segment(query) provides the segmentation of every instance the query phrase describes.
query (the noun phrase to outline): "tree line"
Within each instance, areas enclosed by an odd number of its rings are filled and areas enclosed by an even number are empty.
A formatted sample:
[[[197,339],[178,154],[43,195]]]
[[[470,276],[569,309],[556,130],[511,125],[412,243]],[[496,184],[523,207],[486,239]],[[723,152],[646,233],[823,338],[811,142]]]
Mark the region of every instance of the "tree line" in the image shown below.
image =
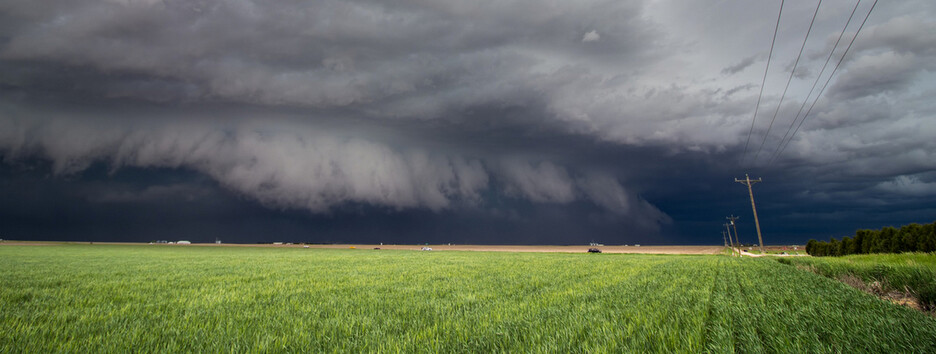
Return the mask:
[[[893,227],[885,227],[879,230],[864,229],[856,231],[854,237],[844,236],[841,241],[834,238],[827,242],[811,239],[806,245],[806,252],[813,256],[842,256],[852,254],[890,253],[915,252],[936,252],[936,222],[923,225],[914,223],[897,228]]]

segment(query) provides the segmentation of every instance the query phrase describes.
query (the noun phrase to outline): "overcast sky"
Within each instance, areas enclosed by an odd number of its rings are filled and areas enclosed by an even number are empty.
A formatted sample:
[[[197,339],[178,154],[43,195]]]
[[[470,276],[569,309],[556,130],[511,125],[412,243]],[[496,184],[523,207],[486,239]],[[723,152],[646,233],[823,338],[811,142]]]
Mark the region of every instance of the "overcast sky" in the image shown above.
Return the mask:
[[[720,244],[725,215],[738,215],[742,242],[756,242],[747,189],[734,178],[763,178],[753,186],[766,244],[794,243],[852,234],[856,229],[936,221],[936,3],[927,0],[877,3],[828,85],[824,85],[873,4],[862,0],[839,40],[856,2],[831,0],[821,2],[789,1],[783,7],[773,53],[769,55],[780,1],[490,1],[4,0],[0,8],[0,238],[148,241],[152,239],[245,242],[527,243]]]

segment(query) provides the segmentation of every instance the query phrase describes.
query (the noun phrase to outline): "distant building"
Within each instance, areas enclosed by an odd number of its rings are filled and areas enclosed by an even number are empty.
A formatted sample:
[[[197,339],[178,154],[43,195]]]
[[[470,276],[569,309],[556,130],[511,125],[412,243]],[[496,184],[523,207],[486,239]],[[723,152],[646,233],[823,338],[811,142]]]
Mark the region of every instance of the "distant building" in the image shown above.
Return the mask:
[[[181,240],[177,242],[177,244],[182,245],[189,245],[192,243],[189,241],[185,240]]]

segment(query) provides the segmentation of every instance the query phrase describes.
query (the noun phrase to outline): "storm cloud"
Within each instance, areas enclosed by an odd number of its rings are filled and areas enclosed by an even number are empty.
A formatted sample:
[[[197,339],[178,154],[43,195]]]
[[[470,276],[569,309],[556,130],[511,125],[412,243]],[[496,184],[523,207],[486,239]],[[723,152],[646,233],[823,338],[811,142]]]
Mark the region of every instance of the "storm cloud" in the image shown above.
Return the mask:
[[[629,228],[660,242],[695,242],[719,229],[701,231],[702,218],[716,218],[710,202],[745,172],[784,180],[783,185],[766,191],[765,209],[776,213],[765,223],[784,232],[784,218],[804,214],[803,204],[837,209],[850,201],[875,204],[882,208],[915,208],[935,181],[933,104],[936,37],[932,3],[878,4],[826,91],[782,154],[771,160],[795,117],[819,71],[855,2],[824,2],[783,106],[776,107],[789,68],[771,64],[761,104],[763,111],[780,113],[768,136],[768,119],[752,116],[777,8],[742,2],[711,4],[628,1],[545,2],[539,1],[306,1],[5,1],[0,7],[0,152],[8,168],[45,160],[52,179],[82,183],[88,170],[103,164],[112,176],[126,169],[208,177],[220,189],[276,213],[308,212],[311,217],[353,218],[347,207],[361,205],[377,218],[419,214],[440,224],[468,215],[524,242],[563,242],[570,231],[533,238],[506,221],[546,218],[580,226],[575,242],[594,232],[604,239],[629,240],[614,228]],[[185,181],[134,182],[138,187],[108,189],[105,177],[90,203],[161,203],[170,198],[210,199],[217,192],[202,192]],[[791,4],[784,8],[773,62],[793,62],[815,4]],[[835,232],[848,232],[867,218],[849,212]],[[743,154],[749,134],[755,148],[764,143],[757,160]],[[735,207],[722,206],[717,215],[744,212],[743,198]],[[783,240],[796,240],[809,230],[790,230]],[[859,22],[852,21],[842,40],[851,40]],[[866,14],[871,4],[861,3],[855,16]],[[828,195],[850,196],[837,205]]]

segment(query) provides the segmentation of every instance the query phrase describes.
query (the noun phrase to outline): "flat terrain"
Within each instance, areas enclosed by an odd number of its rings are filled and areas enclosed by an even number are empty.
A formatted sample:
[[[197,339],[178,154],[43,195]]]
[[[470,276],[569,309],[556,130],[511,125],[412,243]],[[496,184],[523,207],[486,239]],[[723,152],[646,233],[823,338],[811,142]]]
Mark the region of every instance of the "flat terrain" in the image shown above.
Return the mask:
[[[0,256],[0,352],[126,352],[131,351],[202,352],[235,351],[306,352],[768,352],[936,352],[936,318],[890,303],[830,279],[766,258],[737,258],[715,255],[654,255],[510,252],[421,252],[363,249],[308,249],[289,247],[158,247],[143,245],[58,245],[38,246],[1,246]]]
[[[434,251],[488,251],[511,252],[560,252],[577,253],[586,252],[592,246],[562,246],[540,245],[430,245],[424,246],[402,245],[310,245],[314,248],[348,248],[352,247],[367,249],[379,248],[384,249],[407,250],[418,250],[422,247],[430,247]],[[725,247],[717,246],[619,246],[596,246],[604,253],[634,253],[657,254],[719,254]]]
[[[207,243],[198,243],[189,245],[156,244],[151,246],[184,247],[196,246],[219,247],[264,247],[287,248],[302,248],[306,246],[316,249],[370,249],[379,248],[383,250],[420,250],[424,247],[428,247],[435,251],[482,251],[505,252],[558,252],[577,253],[586,252],[591,246],[541,245],[391,245],[369,244],[312,244],[308,245],[292,244],[237,244],[225,243],[221,244]],[[631,246],[615,245],[613,246],[599,246],[603,253],[634,253],[657,254],[718,254],[725,249],[721,246]],[[11,246],[22,245],[89,244],[85,242],[56,242],[34,241],[4,241],[0,246],[5,245]],[[97,242],[98,245],[146,245],[141,243],[117,243]]]

